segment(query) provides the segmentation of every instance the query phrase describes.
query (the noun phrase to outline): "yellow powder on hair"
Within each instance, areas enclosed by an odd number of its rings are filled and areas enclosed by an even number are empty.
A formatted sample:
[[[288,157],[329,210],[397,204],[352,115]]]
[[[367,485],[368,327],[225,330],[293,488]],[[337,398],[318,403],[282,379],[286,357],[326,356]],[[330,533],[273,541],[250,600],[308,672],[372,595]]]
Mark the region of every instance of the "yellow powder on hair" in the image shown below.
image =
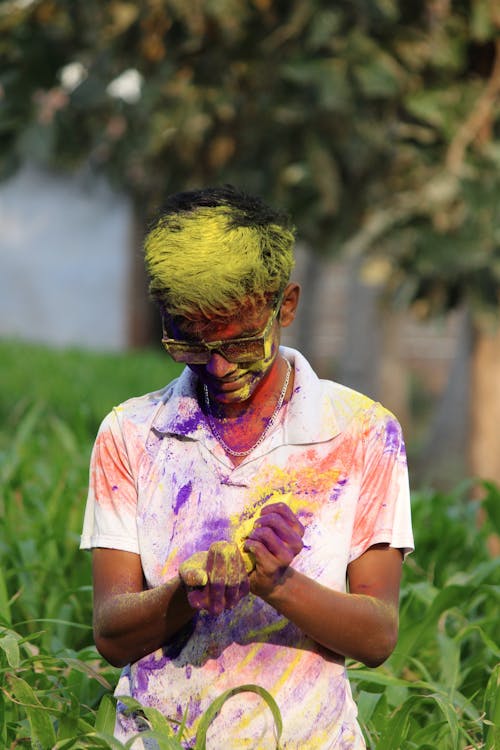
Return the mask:
[[[294,264],[293,253],[294,235],[292,231],[276,224],[260,226],[234,226],[228,206],[204,207],[192,212],[178,215],[168,223],[158,222],[145,240],[145,260],[151,280],[150,287],[152,293],[161,300],[171,315],[191,316],[200,314],[209,317],[222,311],[228,314],[236,313],[241,300],[247,296],[261,297],[268,293],[277,292],[286,285]]]

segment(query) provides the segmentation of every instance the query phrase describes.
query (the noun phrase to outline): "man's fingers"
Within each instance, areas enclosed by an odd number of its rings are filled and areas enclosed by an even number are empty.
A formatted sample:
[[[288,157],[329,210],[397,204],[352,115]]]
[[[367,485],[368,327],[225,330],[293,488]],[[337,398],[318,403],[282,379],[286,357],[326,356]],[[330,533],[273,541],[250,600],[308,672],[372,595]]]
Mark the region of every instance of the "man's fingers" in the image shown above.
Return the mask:
[[[244,561],[237,545],[231,542],[220,541],[212,544],[208,551],[200,552],[194,554],[179,566],[179,574],[181,579],[188,588],[187,594],[190,605],[197,610],[204,610],[213,615],[218,615],[225,609],[229,609],[235,606],[239,600],[249,593],[250,586]]]
[[[206,570],[208,554],[205,550],[194,554],[180,565],[179,570],[179,574],[185,585],[192,587],[202,587],[207,585],[208,581],[208,575]]]
[[[259,517],[256,522],[249,538],[258,538],[262,540],[262,535],[259,536],[259,532],[264,529],[269,529],[286,545],[293,549],[296,555],[302,548],[302,539],[304,532],[304,528],[296,518],[292,524],[288,519],[285,520],[282,515],[277,513],[268,513]]]
[[[260,542],[276,559],[280,565],[288,565],[301,550],[303,546],[301,538],[295,534],[290,534],[287,540],[283,540],[275,531],[271,526],[256,526],[249,540],[250,543],[255,542]]]
[[[292,510],[284,503],[274,503],[262,508],[259,519],[257,519],[257,523],[262,519],[269,523],[272,516],[281,519],[284,524],[291,528],[302,537],[305,531],[304,527]]]
[[[208,554],[207,567],[208,575],[211,585],[221,585],[231,588],[237,588],[242,578],[246,577],[246,570],[239,549],[235,543],[225,542],[216,542],[211,545]]]

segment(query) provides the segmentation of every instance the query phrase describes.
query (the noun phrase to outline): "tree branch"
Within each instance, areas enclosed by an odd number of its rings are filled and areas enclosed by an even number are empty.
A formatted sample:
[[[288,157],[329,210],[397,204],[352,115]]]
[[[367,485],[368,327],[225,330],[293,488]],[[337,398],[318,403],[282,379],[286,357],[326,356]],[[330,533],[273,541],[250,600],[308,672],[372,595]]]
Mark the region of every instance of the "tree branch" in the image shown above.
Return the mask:
[[[484,91],[477,100],[474,107],[467,118],[459,128],[451,142],[447,152],[445,160],[446,168],[454,173],[458,172],[464,160],[466,150],[480,131],[491,119],[493,107],[496,99],[500,93],[500,39],[497,39],[495,45],[495,57],[492,72]]]

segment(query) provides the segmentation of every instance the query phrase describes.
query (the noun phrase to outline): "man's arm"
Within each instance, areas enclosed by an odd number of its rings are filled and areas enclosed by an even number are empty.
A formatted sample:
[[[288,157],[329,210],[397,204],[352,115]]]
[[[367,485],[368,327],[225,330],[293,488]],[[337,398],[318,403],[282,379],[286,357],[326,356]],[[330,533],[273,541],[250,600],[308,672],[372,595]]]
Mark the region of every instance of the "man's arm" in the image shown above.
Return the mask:
[[[164,584],[148,590],[145,585],[140,555],[119,550],[99,548],[93,550],[94,616],[94,637],[97,648],[103,657],[115,666],[122,666],[143,657],[164,645],[193,617],[196,611],[205,610],[212,614],[220,614],[223,610],[232,608],[249,592],[249,582],[244,562],[236,545],[222,541],[213,543],[207,551],[196,553],[181,564],[179,574]]]
[[[301,537],[304,530],[288,508],[275,506],[264,510],[246,545],[256,558],[256,568],[250,577],[251,591],[265,600],[313,639],[335,653],[358,660],[369,666],[377,666],[387,659],[397,643],[399,593],[402,563],[402,552],[382,543],[371,547],[348,567],[349,593],[335,591],[288,567],[302,546]]]
[[[396,645],[398,632],[398,605],[402,555],[399,550],[384,546],[371,548],[349,566],[349,593],[334,591],[299,573],[290,568],[283,578],[282,583],[263,598],[315,640],[335,653],[358,660],[371,667],[378,666],[387,659]]]
[[[114,666],[121,667],[154,651],[169,641],[175,633],[193,617],[194,611],[189,604],[185,591],[178,576],[156,588],[145,590],[142,567],[139,555],[115,549],[95,548],[92,554],[94,601],[94,637],[97,648],[101,655]]]

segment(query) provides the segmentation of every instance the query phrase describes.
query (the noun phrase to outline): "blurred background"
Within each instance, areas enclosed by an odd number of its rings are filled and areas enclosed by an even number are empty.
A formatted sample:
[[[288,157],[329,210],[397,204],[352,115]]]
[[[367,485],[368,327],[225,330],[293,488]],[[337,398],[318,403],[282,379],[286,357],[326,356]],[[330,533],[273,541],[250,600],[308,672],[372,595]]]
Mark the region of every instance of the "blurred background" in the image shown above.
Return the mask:
[[[337,379],[382,401],[398,415],[405,429],[415,479],[446,484],[469,474],[500,480],[500,339],[497,332],[500,268],[500,6],[493,0],[361,0],[345,2],[254,0],[161,1],[5,0],[0,4],[0,336],[59,346],[111,351],[157,345],[158,325],[147,296],[141,258],[143,229],[166,195],[182,189],[232,182],[291,212],[298,230],[298,259],[295,277],[304,284],[300,316],[285,341],[303,350],[322,376]]]
[[[93,647],[90,557],[78,551],[92,445],[101,419],[119,401],[163,386],[180,371],[160,349],[157,313],[148,299],[141,249],[145,228],[170,192],[230,182],[291,213],[297,229],[297,262],[293,277],[303,285],[299,316],[283,341],[302,350],[321,376],[338,380],[383,402],[403,423],[409,455],[416,551],[404,566],[399,647],[378,671],[349,665],[367,746],[379,750],[500,748],[500,649],[498,645],[500,497],[500,2],[491,0],[4,0],[0,1],[0,747],[110,747],[114,711],[110,697],[118,673],[101,660]]]

